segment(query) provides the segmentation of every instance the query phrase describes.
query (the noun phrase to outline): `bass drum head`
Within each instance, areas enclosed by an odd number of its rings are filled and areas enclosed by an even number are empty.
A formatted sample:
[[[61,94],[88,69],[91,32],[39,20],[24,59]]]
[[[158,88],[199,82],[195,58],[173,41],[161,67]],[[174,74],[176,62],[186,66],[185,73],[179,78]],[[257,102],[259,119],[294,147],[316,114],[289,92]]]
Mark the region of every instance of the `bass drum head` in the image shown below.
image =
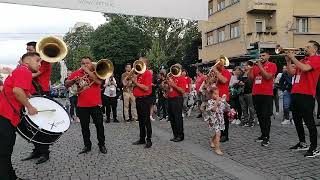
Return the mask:
[[[42,129],[49,132],[57,133],[61,133],[67,131],[70,125],[70,119],[69,115],[66,110],[65,110],[61,104],[50,98],[46,97],[34,96],[29,99],[30,104],[34,107],[39,111],[44,110],[50,110],[54,109],[56,111],[52,112],[44,111],[46,112],[38,112],[38,114],[30,116],[31,115],[27,115],[30,120],[31,121],[37,126],[41,129]],[[24,110],[26,113],[26,108]]]

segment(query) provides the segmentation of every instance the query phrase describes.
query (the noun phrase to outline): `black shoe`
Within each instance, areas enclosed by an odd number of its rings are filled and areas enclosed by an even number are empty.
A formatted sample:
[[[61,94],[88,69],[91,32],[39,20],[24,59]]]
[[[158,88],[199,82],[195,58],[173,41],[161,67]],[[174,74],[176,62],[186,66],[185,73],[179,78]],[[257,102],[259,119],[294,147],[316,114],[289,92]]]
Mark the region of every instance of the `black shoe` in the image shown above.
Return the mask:
[[[139,140],[137,141],[132,143],[132,145],[141,145],[147,143],[145,141]]]
[[[317,149],[313,150],[309,149],[304,155],[304,157],[315,157],[320,155],[320,153]]]
[[[200,114],[195,118],[202,118],[202,114]]]
[[[225,142],[229,140],[229,138],[225,136],[221,136],[220,142]]]
[[[262,142],[263,141],[263,137],[261,136],[257,138],[256,137],[255,142]]]
[[[116,118],[114,121],[115,123],[119,123],[119,122]]]
[[[178,137],[174,139],[173,142],[178,142],[183,141],[183,138],[182,137]]]
[[[37,160],[36,164],[41,164],[49,160],[49,157],[47,156],[41,155],[43,156],[39,156],[41,157]]]
[[[308,150],[309,148],[309,146],[304,142],[300,142],[295,145],[289,148],[290,150],[294,150],[298,151],[303,150]]]
[[[173,141],[177,138],[175,137],[174,137],[169,140],[172,141]]]
[[[150,141],[148,141],[145,146],[144,148],[150,148],[152,146],[152,142]]]
[[[40,157],[40,155],[33,152],[29,155],[29,156],[23,159],[21,159],[21,161],[25,161],[38,158]]]
[[[83,150],[78,153],[80,154],[87,153],[91,151],[91,147],[85,147],[82,149]]]
[[[110,123],[110,119],[108,119],[107,118],[106,123]]]
[[[261,146],[267,147],[270,143],[271,142],[267,139],[265,139],[261,142]]]
[[[130,120],[126,120],[126,123],[130,123],[132,121]]]
[[[101,153],[106,154],[107,154],[107,150],[105,146],[99,146],[99,149]]]

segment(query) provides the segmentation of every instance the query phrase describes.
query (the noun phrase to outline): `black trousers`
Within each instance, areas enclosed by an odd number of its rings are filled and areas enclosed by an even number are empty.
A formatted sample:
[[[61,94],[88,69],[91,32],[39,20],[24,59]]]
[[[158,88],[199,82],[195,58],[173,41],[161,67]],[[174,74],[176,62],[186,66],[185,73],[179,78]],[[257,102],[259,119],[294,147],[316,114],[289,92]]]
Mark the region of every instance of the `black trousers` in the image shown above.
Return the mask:
[[[105,139],[103,121],[103,116],[101,110],[102,109],[98,106],[93,106],[95,107],[77,107],[77,111],[79,116],[82,132],[84,144],[87,147],[91,148],[92,144],[90,140],[90,130],[89,126],[90,122],[90,118],[91,116],[96,127],[98,143],[99,146],[104,146],[105,144]]]
[[[269,140],[270,136],[271,118],[271,117],[273,113],[273,96],[267,95],[254,95],[253,98],[253,102],[254,106],[258,119],[261,131],[261,137],[263,137],[265,139]]]
[[[179,97],[168,98],[168,115],[172,130],[174,138],[184,138],[183,119],[182,115],[183,107],[183,97],[181,96],[177,96]]]
[[[107,121],[110,121],[110,116],[111,110],[112,108],[113,118],[115,121],[117,118],[117,97],[109,97],[105,95],[103,95],[103,105],[102,109],[103,108],[102,112],[105,113],[106,113]]]
[[[165,118],[166,118],[167,114],[168,104],[167,98],[162,97],[164,96],[161,97],[162,96],[158,97],[157,116],[160,117],[160,113],[162,110],[162,117]]]
[[[305,136],[302,119],[303,119],[309,131],[310,139],[310,149],[313,150],[317,148],[317,128],[316,128],[314,119],[313,114],[315,100],[313,96],[309,95],[299,94],[292,94],[292,99],[291,103],[292,107],[292,112],[293,118],[298,136],[300,142],[306,142],[305,140]]]
[[[150,108],[152,104],[152,97],[150,96],[146,96],[144,97],[136,97],[136,106],[139,124],[140,134],[140,141],[144,142],[145,140],[150,141],[151,141],[152,133],[152,128],[150,118]]]
[[[227,111],[226,113],[225,111],[224,116],[225,130],[221,131],[221,137],[224,136],[228,138],[229,123],[229,119]]]
[[[0,179],[3,180],[14,180],[17,178],[12,166],[11,158],[16,138],[15,130],[16,130],[11,124],[8,119],[4,118],[5,117],[0,116]]]
[[[70,104],[70,111],[69,109],[70,113],[70,116],[73,117],[74,115],[78,115],[76,113],[76,109],[75,111],[76,107],[78,98],[77,96],[73,96],[69,98]]]

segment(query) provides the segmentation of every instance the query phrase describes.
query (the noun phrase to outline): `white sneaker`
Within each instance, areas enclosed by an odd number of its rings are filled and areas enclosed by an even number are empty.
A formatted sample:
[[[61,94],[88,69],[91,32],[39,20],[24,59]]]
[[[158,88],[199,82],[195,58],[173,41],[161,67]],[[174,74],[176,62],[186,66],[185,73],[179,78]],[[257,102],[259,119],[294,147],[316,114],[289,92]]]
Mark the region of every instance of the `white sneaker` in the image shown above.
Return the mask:
[[[154,121],[156,120],[152,117],[154,116],[150,116],[150,120],[153,121]]]
[[[183,119],[185,116],[185,114],[183,112],[182,115]]]
[[[286,119],[280,123],[282,124],[280,125],[287,125],[291,124],[290,120]]]
[[[234,119],[231,123],[232,124],[236,124],[236,121],[238,120]]]
[[[237,125],[241,124],[241,122],[238,118],[235,123]]]

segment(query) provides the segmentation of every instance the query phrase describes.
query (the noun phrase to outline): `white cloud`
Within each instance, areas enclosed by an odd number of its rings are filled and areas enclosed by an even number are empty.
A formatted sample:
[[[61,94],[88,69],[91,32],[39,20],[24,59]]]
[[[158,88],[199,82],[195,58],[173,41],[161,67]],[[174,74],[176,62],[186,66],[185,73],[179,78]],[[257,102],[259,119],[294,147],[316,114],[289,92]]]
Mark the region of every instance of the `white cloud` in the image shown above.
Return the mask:
[[[36,41],[46,35],[62,35],[67,32],[77,22],[85,22],[89,23],[95,28],[104,23],[105,19],[101,13],[84,11],[61,9],[39,7],[19,5],[0,3],[0,47],[1,51],[0,58],[0,64],[9,65],[15,65],[20,56],[24,53],[26,48],[25,45],[28,41]]]

